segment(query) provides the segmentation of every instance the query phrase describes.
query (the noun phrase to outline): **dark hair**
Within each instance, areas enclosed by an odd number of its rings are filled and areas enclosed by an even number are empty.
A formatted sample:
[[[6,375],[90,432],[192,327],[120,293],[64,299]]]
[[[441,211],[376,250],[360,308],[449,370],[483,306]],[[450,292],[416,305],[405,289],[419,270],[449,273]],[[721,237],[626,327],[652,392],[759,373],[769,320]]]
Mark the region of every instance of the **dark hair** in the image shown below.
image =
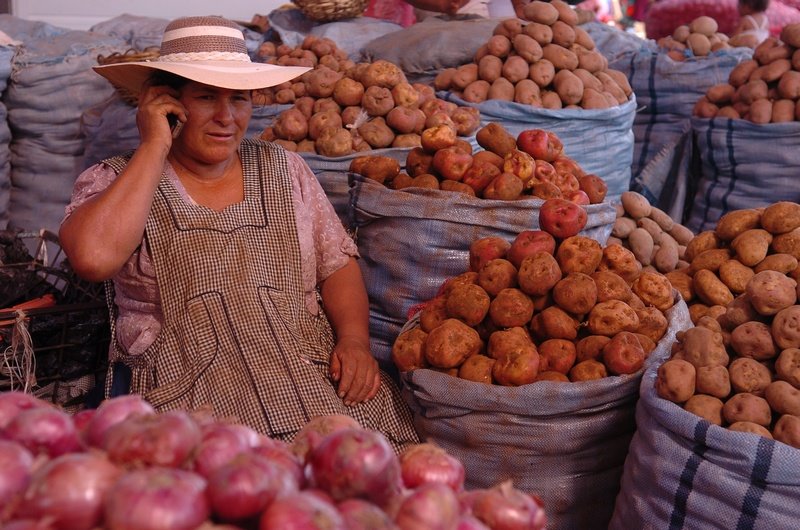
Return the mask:
[[[761,12],[766,11],[769,6],[770,0],[739,0],[739,4],[746,6],[750,8],[755,12]]]
[[[179,90],[191,80],[173,73],[161,70],[155,70],[153,74],[151,75],[150,80],[153,85],[165,85],[171,88]]]

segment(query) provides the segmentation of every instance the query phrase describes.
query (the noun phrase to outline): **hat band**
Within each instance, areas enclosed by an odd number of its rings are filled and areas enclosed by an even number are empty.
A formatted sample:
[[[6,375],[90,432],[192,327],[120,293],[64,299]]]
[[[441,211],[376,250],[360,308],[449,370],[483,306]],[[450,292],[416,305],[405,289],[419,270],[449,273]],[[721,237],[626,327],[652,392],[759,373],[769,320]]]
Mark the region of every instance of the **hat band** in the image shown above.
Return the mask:
[[[180,38],[200,36],[221,36],[235,38],[239,40],[243,40],[243,34],[239,29],[222,26],[214,25],[212,26],[195,26],[172,29],[165,32],[162,38],[163,43]]]
[[[247,54],[235,52],[225,52],[218,51],[214,52],[183,52],[175,53],[159,56],[156,60],[159,62],[182,62],[205,61],[224,61],[251,62],[250,58]]]

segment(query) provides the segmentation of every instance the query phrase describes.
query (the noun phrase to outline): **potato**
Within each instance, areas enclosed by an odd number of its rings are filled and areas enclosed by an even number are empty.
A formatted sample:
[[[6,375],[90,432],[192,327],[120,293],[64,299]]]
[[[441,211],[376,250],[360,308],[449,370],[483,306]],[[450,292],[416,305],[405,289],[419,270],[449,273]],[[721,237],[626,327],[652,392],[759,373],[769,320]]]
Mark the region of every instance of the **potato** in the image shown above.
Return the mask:
[[[584,92],[584,86],[581,80],[569,70],[559,70],[555,75],[553,82],[554,87],[559,96],[564,104],[569,105],[571,104],[576,105],[581,102]]]
[[[446,303],[447,297],[443,295],[439,295],[426,303],[420,312],[419,323],[421,331],[429,332],[435,328],[448,318],[446,307]]]
[[[731,347],[740,356],[754,359],[758,361],[765,361],[773,358],[777,356],[778,350],[774,342],[769,325],[762,322],[750,321],[737,326],[731,333]]]
[[[556,258],[563,273],[567,274],[578,272],[588,275],[595,272],[603,257],[603,250],[597,241],[589,237],[576,235],[564,239],[558,247],[556,254]]]
[[[701,394],[696,394],[688,399],[684,404],[684,409],[706,420],[715,425],[721,426],[723,424],[722,411],[724,404],[719,398],[712,396]]]
[[[357,129],[360,136],[372,147],[376,149],[384,148],[390,146],[395,137],[395,134],[382,117],[376,117],[362,125]]]
[[[536,351],[536,348],[527,330],[522,327],[513,327],[494,331],[488,337],[487,352],[490,357],[495,359],[499,359],[512,353],[524,351]]]
[[[659,273],[647,272],[642,272],[633,282],[631,286],[634,293],[646,304],[654,306],[660,310],[665,311],[674,305],[674,301],[672,293],[672,286],[668,279],[663,275]]]
[[[776,271],[766,270],[754,275],[747,285],[746,291],[755,310],[762,315],[776,315],[780,310],[795,304],[797,298],[796,288],[798,282]]]
[[[487,42],[487,53],[495,56],[501,59],[508,57],[512,49],[512,44],[510,38],[504,35],[492,35]],[[458,66],[452,85],[458,88],[458,82],[455,81],[455,78],[458,74],[459,68]]]
[[[764,396],[774,411],[779,414],[787,414],[795,416],[800,416],[800,389],[797,389],[787,382],[779,380],[769,383],[764,392]]]
[[[485,149],[503,157],[516,148],[516,138],[509,133],[501,124],[495,122],[491,122],[478,130],[476,134],[476,140],[479,145]]]
[[[540,88],[546,88],[552,83],[556,72],[555,67],[552,62],[546,59],[542,59],[532,64],[529,68],[529,78],[533,80]]]
[[[479,270],[477,284],[484,289],[490,297],[495,297],[501,291],[508,288],[516,287],[517,283],[517,268],[509,261],[502,258],[495,258],[484,264]]]
[[[378,59],[369,64],[364,70],[359,80],[367,89],[372,86],[379,86],[391,89],[401,82],[406,81],[404,72],[396,65],[388,61],[382,59]]]
[[[793,447],[800,449],[800,417],[788,414],[784,414],[776,421],[773,431],[774,439]]]
[[[497,99],[507,101],[513,101],[515,94],[515,85],[502,76],[496,79],[491,85],[486,99]]]
[[[694,327],[683,332],[679,332],[676,337],[679,344],[680,358],[692,363],[697,368],[708,366],[720,366],[727,367],[729,361],[729,357],[724,344],[722,334],[703,327]]]
[[[771,100],[766,98],[762,98],[756,100],[751,103],[747,118],[754,123],[761,124],[765,124],[770,123],[773,113],[773,104]]]
[[[731,389],[730,377],[728,370],[725,366],[717,365],[711,366],[704,366],[696,368],[695,387],[695,392],[698,394],[709,395],[721,399],[725,399],[730,395]]]
[[[758,396],[763,396],[766,388],[771,383],[771,374],[769,369],[763,364],[751,358],[744,357],[740,357],[731,362],[728,369],[731,385],[734,391],[738,393],[745,392],[751,393]]]
[[[585,227],[588,216],[587,211],[580,205],[574,202],[560,198],[546,199],[540,209],[539,218],[539,222],[541,229],[549,233],[558,239],[566,239],[576,235]],[[575,183],[577,186],[577,181],[574,176],[568,175]],[[563,192],[565,188],[559,187]]]
[[[487,292],[481,286],[474,284],[463,284],[454,286],[447,296],[446,309],[449,317],[461,320],[470,326],[474,326],[478,324],[485,318],[488,313],[490,304],[490,298]]]
[[[392,347],[391,358],[394,364],[400,372],[410,371],[419,368],[424,368],[428,366],[424,353],[425,344],[428,334],[419,328],[413,328],[400,334],[395,341]]]
[[[588,381],[600,379],[608,376],[608,372],[604,364],[594,359],[586,359],[575,364],[569,371],[568,376],[570,381],[575,382]]]
[[[273,125],[274,134],[280,139],[292,141],[299,141],[305,139],[308,133],[308,120],[301,110],[295,108],[291,108],[281,112],[277,117]]]
[[[693,237],[686,245],[685,259],[692,263],[695,257],[705,251],[720,248],[722,243],[714,231],[704,231]],[[726,253],[726,259],[730,256]]]
[[[451,88],[452,82],[452,78],[456,72],[456,68],[451,67],[441,70],[435,77],[433,83],[434,87],[437,91],[440,90],[447,90]]]
[[[575,70],[579,65],[579,61],[577,55],[572,51],[564,47],[552,43],[543,46],[543,59],[549,61],[553,65],[557,72],[561,70]]]
[[[532,37],[524,33],[515,36],[512,43],[514,51],[523,59],[528,63],[534,63],[543,57],[543,51],[541,45]],[[527,71],[525,76],[527,78]]]
[[[531,105],[535,107],[542,107],[539,87],[533,80],[527,79],[522,79],[515,84],[514,102],[524,104]]]
[[[778,357],[775,364],[775,370],[777,378],[787,382],[796,388],[800,388],[800,349],[796,348],[789,348],[782,351]]]
[[[603,335],[612,337],[623,331],[633,332],[637,331],[639,324],[638,316],[633,308],[626,303],[619,300],[608,300],[610,301],[600,302],[590,311],[588,319],[588,330],[595,335]]]
[[[771,420],[771,413],[769,405],[765,399],[750,393],[739,393],[734,395],[723,405],[723,417],[727,423],[731,424],[740,421],[748,421],[766,427],[770,426]]]
[[[620,199],[626,214],[632,218],[637,220],[643,217],[649,216],[652,210],[652,207],[646,198],[637,192],[633,191],[626,191],[621,194]]]
[[[689,23],[689,29],[690,33],[699,33],[709,37],[713,36],[718,30],[718,25],[715,19],[709,16],[699,16]]]
[[[691,260],[690,266],[687,272],[694,277],[699,271],[704,270],[715,272],[719,270],[723,263],[727,262],[731,257],[731,250],[727,248],[718,248],[703,251],[693,257]],[[687,252],[689,251],[689,247],[687,247]]]
[[[548,252],[538,251],[532,255],[525,257],[521,263],[518,272],[518,281],[520,289],[527,294],[536,296],[548,293],[562,277],[562,272],[555,257]]]
[[[692,285],[692,277],[681,271],[671,271],[664,274],[665,275],[673,287],[678,290],[684,301],[689,302],[694,299],[694,291]]]
[[[589,335],[589,336],[582,338],[576,342],[576,361],[581,362],[587,360],[596,360],[601,357],[603,348],[611,339],[610,337],[601,335]]]
[[[732,211],[725,214],[719,219],[715,228],[715,234],[723,241],[732,241],[737,236],[747,230],[758,228],[760,227],[761,212],[756,209],[742,209]]]
[[[751,74],[760,66],[756,60],[749,59],[751,60],[746,60],[740,63],[731,70],[729,76],[728,81],[732,86],[737,88],[747,83]]]
[[[580,322],[557,306],[549,306],[534,316],[531,320],[530,329],[539,339],[544,340],[554,338],[573,340],[577,337],[577,332]]]
[[[753,321],[757,321],[764,318],[757,313],[751,305],[748,294],[743,294],[738,296],[726,307],[726,311],[723,319],[727,329],[732,329],[746,322]]]
[[[530,297],[520,290],[515,288],[507,288],[500,291],[491,301],[489,309],[489,316],[495,325],[502,328],[526,326],[532,317],[534,311],[533,302]]]
[[[620,300],[626,302],[633,298],[633,293],[630,287],[623,278],[613,271],[607,270],[602,270],[602,265],[600,270],[596,271],[591,275],[597,288],[597,302],[603,302],[613,300]]]
[[[559,18],[559,11],[552,5],[548,2],[535,0],[523,6],[523,15],[527,20],[549,26],[553,25]]]
[[[477,354],[469,357],[458,367],[458,378],[486,384],[492,384],[492,371],[495,360],[487,356],[481,354]]]
[[[639,319],[640,324],[637,329],[637,333],[645,336],[656,343],[663,337],[667,330],[669,325],[667,318],[658,308],[651,306],[635,310]]]
[[[574,366],[576,358],[576,351],[575,346],[571,341],[563,339],[549,339],[543,341],[538,347],[540,359],[540,370],[545,371],[554,371],[565,374],[569,373],[570,369]]]
[[[610,373],[616,375],[632,374],[637,372],[643,367],[646,356],[641,344],[638,339],[633,333],[626,331],[621,331],[613,336],[609,342],[603,348],[602,361]]]
[[[796,348],[800,347],[800,306],[796,305],[792,305],[779,311],[775,316],[771,324],[771,331],[776,344],[782,349]]]
[[[763,426],[749,421],[737,421],[728,426],[728,429],[732,431],[750,433],[772,439],[770,431]]]
[[[494,55],[487,55],[480,59],[478,66],[478,78],[485,81],[492,83],[502,75],[502,70],[503,60]]]
[[[476,330],[459,320],[451,318],[446,320],[439,326],[431,331],[426,339],[424,352],[425,358],[430,365],[440,368],[454,368],[458,366],[468,357],[479,353],[482,347],[482,342]]]
[[[691,50],[694,56],[701,57],[707,56],[711,51],[711,44],[707,36],[699,33],[691,33],[687,39],[686,43],[687,47]]]
[[[800,228],[796,228],[790,231],[773,236],[772,250],[777,253],[786,253],[791,255],[800,260]]]
[[[558,282],[553,289],[553,298],[555,302],[559,307],[568,312],[575,315],[579,315],[587,313],[596,305],[597,299],[597,288],[592,277],[581,272],[572,272]]]
[[[768,206],[764,209],[760,220],[762,228],[772,234],[781,234],[789,232],[800,226],[800,204],[795,202],[783,201],[779,201]]]
[[[716,305],[727,306],[734,298],[730,290],[711,270],[703,269],[696,272],[693,277],[693,288],[698,298],[705,303],[711,305]]]
[[[720,280],[729,288],[732,293],[739,294],[744,292],[747,284],[754,274],[753,269],[742,264],[739,260],[731,259],[721,264],[718,272]]]
[[[400,164],[393,158],[388,156],[378,155],[371,155],[369,156],[362,156],[356,157],[350,162],[349,170],[381,183],[387,180],[393,179],[400,171]]]

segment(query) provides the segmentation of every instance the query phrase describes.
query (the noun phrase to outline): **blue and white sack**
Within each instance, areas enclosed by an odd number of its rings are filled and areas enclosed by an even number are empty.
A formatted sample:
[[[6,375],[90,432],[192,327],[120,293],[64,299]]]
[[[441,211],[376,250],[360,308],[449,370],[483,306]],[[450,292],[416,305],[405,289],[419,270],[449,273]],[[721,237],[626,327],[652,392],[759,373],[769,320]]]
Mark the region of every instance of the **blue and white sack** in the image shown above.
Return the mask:
[[[608,186],[607,201],[618,201],[622,193],[629,190],[634,140],[632,128],[637,103],[634,97],[624,104],[607,109],[595,110],[573,109],[545,109],[523,104],[499,100],[490,100],[477,104],[466,102],[450,92],[440,92],[438,96],[463,106],[479,108],[482,127],[491,122],[499,123],[516,138],[523,130],[540,128],[557,133],[564,146],[564,154],[578,162],[584,171],[600,176]],[[478,144],[473,136],[471,142],[475,148]]]
[[[370,300],[370,329],[372,352],[383,369],[392,375],[398,373],[391,360],[391,349],[412,308],[435,297],[443,281],[469,270],[469,244],[482,237],[499,236],[511,242],[521,231],[539,229],[539,211],[544,201],[538,198],[510,201],[480,199],[460,193],[418,188],[412,188],[396,191],[374,181],[356,176],[350,191],[361,267]],[[582,234],[606,244],[616,216],[614,206],[608,202],[586,206],[588,221]]]
[[[0,99],[0,230],[4,230],[8,226],[11,185],[11,175],[10,152],[11,133],[7,119],[8,113],[5,105]],[[16,52],[16,48],[12,43],[12,39],[0,32],[0,95],[5,91],[11,74],[13,57]]]
[[[636,430],[634,416],[641,378],[647,367],[668,358],[676,333],[691,326],[688,308],[681,298],[668,312],[669,328],[638,373],[578,383],[542,381],[517,387],[509,387],[473,382],[428,369],[421,369],[402,373],[403,394],[413,413],[415,427],[424,440],[440,446],[465,464],[467,489],[485,488],[510,479],[516,487],[543,498],[548,530],[566,529],[597,530],[606,529],[611,516],[631,438]],[[646,527],[633,525],[629,529]]]
[[[730,211],[761,207],[780,201],[800,202],[800,180],[797,175],[800,164],[800,122],[757,124],[741,119],[716,118],[712,119],[692,118],[691,123],[698,157],[700,161],[700,175],[695,175],[696,191],[689,197],[693,200],[687,226],[696,233],[713,228],[721,216]]]
[[[633,125],[635,141],[633,155],[631,189],[640,193],[654,204],[662,204],[660,198],[666,187],[666,180],[662,171],[647,170],[647,166],[658,157],[662,163],[664,154],[671,152],[683,141],[683,134],[690,120],[695,103],[714,85],[727,82],[730,72],[736,65],[752,57],[752,50],[748,48],[735,48],[716,52],[706,57],[688,58],[684,61],[675,61],[664,52],[650,47],[644,47],[635,53],[621,55],[609,62],[609,67],[622,72],[628,77],[639,107]],[[676,159],[675,164],[681,164],[682,160]]]
[[[715,425],[658,396],[654,388],[659,364],[649,367],[641,381],[640,399],[636,411],[637,430],[632,440],[624,467],[620,490],[609,529],[628,530],[634,528],[671,529],[704,528],[768,530],[798,528],[800,517],[800,450],[755,434],[731,431]]]

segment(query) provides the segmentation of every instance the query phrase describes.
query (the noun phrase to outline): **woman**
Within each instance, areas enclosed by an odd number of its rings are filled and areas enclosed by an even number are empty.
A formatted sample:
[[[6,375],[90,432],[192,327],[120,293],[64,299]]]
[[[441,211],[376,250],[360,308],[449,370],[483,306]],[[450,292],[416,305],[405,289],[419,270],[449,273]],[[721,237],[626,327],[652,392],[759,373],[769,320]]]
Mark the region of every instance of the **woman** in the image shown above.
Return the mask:
[[[738,46],[744,46],[754,48],[767,39],[770,35],[769,21],[766,12],[769,6],[769,0],[739,0],[737,5],[740,20],[731,37],[731,43]]]
[[[288,440],[313,416],[337,413],[352,415],[364,426],[384,432],[397,449],[417,440],[408,411],[391,379],[380,371],[369,349],[367,296],[356,258],[357,251],[309,168],[299,156],[262,141],[243,139],[252,113],[251,90],[281,84],[309,69],[250,63],[242,33],[236,24],[219,17],[188,17],[172,21],[165,29],[158,61],[96,66],[95,70],[111,82],[140,96],[136,119],[141,141],[134,153],[111,158],[80,174],[60,232],[60,242],[77,274],[94,281],[113,280],[111,371],[130,374],[130,391],[140,393],[159,410],[211,406],[218,417],[231,417],[273,437]]]

